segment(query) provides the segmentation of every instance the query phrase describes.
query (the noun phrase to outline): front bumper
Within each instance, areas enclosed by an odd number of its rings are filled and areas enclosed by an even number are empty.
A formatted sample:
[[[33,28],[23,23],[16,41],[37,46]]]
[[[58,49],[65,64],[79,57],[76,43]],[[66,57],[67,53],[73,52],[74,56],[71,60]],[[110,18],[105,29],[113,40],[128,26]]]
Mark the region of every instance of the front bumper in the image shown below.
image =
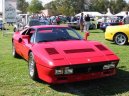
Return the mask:
[[[47,82],[48,83],[54,84],[63,83],[67,83],[81,81],[95,79],[106,77],[115,75],[116,73],[116,68],[114,68],[106,70],[95,69],[95,70],[90,72],[88,71],[83,71],[85,70],[81,71],[81,70],[74,74],[68,75],[57,75],[53,74],[55,73],[55,70],[53,69],[48,68],[41,65],[37,64],[37,68],[39,77],[40,79]]]
[[[52,83],[67,83],[81,81],[88,80],[97,79],[105,77],[112,76],[116,74],[116,69],[109,69],[111,70],[101,71],[103,72],[98,72],[86,74],[80,74],[65,76],[58,76],[53,78],[53,82],[49,82]]]
[[[113,36],[115,35],[111,32],[105,32],[105,40],[108,40],[113,41]]]

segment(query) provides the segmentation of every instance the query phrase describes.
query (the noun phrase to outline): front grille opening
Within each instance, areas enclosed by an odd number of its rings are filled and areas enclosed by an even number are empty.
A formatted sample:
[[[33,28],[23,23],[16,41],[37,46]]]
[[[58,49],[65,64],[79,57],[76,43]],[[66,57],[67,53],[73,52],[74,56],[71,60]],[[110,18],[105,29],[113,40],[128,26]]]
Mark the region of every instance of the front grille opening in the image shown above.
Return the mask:
[[[57,77],[57,80],[67,80],[67,77]]]
[[[113,73],[113,70],[108,70],[102,73],[106,74],[110,74]]]
[[[74,68],[74,74],[85,73],[90,73],[103,71],[103,65],[100,65],[90,66],[91,65],[84,67],[78,67]]]

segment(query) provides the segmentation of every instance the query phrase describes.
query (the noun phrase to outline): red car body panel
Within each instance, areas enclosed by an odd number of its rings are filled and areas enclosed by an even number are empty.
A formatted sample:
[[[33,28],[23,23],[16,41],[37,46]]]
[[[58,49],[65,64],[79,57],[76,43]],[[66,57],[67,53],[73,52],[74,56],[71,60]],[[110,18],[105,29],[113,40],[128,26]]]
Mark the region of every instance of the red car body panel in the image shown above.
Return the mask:
[[[71,66],[73,67],[78,66],[87,66],[89,67],[93,65],[98,66],[96,65],[102,62],[117,61],[116,66],[118,65],[119,59],[112,51],[100,43],[95,41],[77,40],[63,41],[47,42],[37,43],[33,44],[29,42],[29,39],[31,38],[23,38],[21,43],[19,43],[19,38],[22,38],[22,32],[15,32],[12,40],[18,54],[22,56],[24,59],[28,60],[29,52],[32,51],[34,55],[34,57],[36,64],[37,69],[39,78],[49,83],[59,83],[74,82],[83,80],[87,80],[100,78],[115,75],[116,73],[116,67],[112,69],[99,71],[88,73],[80,73],[68,75],[60,75],[56,76],[55,73],[55,68],[60,67]],[[50,55],[46,50],[46,48],[52,48],[56,49],[57,53],[56,54],[52,54]],[[32,28],[38,28],[59,27],[63,27],[61,26],[52,26],[48,25],[50,26],[35,26]],[[81,70],[82,67],[79,69],[77,70]]]

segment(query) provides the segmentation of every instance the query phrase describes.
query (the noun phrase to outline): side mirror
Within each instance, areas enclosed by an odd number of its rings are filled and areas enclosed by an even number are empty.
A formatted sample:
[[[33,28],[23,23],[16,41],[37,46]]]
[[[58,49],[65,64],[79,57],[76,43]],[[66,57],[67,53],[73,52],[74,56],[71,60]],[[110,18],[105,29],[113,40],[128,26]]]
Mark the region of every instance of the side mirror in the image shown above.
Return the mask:
[[[29,44],[30,40],[30,36],[28,35],[22,35],[22,39],[26,39],[28,42]]]
[[[90,33],[89,32],[85,32],[85,35],[84,39],[87,40],[88,38],[89,35],[90,37]]]
[[[22,38],[25,39],[29,39],[29,35],[22,35]]]

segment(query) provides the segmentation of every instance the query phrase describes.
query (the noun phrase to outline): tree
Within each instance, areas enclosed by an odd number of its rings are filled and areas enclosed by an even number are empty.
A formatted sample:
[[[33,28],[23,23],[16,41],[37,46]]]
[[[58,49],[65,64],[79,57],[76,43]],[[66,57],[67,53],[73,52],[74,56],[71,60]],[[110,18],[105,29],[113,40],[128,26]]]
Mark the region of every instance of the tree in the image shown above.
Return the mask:
[[[28,8],[28,11],[31,13],[38,13],[42,10],[43,10],[42,2],[38,0],[32,0]]]
[[[102,13],[106,13],[108,8],[110,8],[112,13],[115,13],[113,14],[120,12],[120,11],[129,9],[129,3],[127,6],[127,2],[126,4],[125,0],[55,0],[45,5],[45,8],[51,9],[54,14],[55,12],[55,15],[59,14],[70,15],[74,15],[81,12],[86,11],[97,11]]]
[[[45,8],[50,9],[56,14],[71,15],[76,15],[74,14],[81,12],[79,11],[84,11],[85,9],[84,3],[86,5],[87,5],[87,1],[91,1],[89,0],[56,0],[54,1],[53,1],[45,5]]]
[[[92,3],[90,7],[90,10],[93,11],[97,11],[102,13],[106,13],[107,12],[107,8],[109,8],[109,0],[91,0],[91,4]]]
[[[17,9],[19,10],[23,13],[27,13],[27,7],[29,6],[28,2],[27,2],[24,0],[17,0]]]

